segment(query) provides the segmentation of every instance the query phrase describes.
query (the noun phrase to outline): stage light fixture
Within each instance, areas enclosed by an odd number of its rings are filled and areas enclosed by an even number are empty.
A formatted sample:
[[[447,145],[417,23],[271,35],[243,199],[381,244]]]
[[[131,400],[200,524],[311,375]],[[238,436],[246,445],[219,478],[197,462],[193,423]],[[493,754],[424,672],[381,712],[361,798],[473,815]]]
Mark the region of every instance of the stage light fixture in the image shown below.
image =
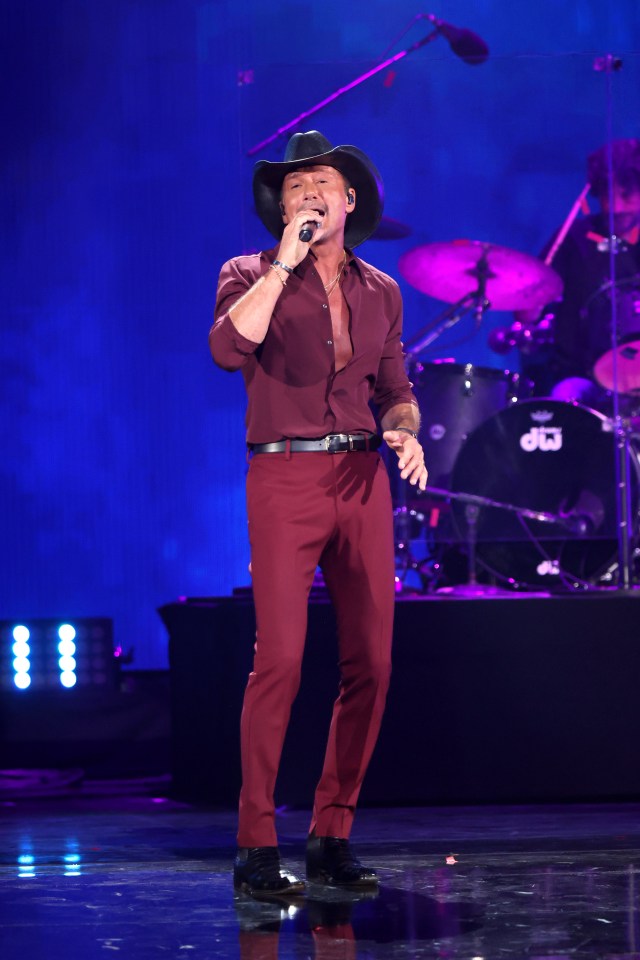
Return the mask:
[[[56,691],[62,692],[90,687],[110,688],[116,685],[119,662],[114,655],[112,621],[107,618],[75,618],[71,620],[37,619],[20,621],[0,621],[0,690],[39,692]]]
[[[59,626],[57,632],[59,638],[58,651],[61,655],[58,661],[58,665],[60,670],[60,683],[64,688],[69,689],[75,686],[77,682],[76,669],[77,663],[73,656],[77,649],[74,641],[77,635],[77,631],[73,625],[68,623],[64,623]]]
[[[14,658],[12,662],[13,678],[13,684],[19,690],[27,690],[31,684],[31,678],[30,674],[31,664],[29,657],[32,649],[27,641],[30,639],[30,630],[23,624],[14,625],[11,635],[14,642],[11,646],[11,652]]]

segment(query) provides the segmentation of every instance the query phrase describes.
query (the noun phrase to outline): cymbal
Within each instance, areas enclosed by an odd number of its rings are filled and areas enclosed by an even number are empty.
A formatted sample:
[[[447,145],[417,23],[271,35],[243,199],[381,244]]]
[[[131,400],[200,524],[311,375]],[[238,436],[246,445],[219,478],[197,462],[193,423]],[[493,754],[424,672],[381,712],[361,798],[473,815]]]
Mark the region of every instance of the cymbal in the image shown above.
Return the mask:
[[[473,240],[455,240],[450,242],[440,242],[419,246],[403,254],[399,262],[400,273],[408,283],[420,291],[448,303],[455,303],[478,289],[478,277],[485,266],[487,276],[486,297],[493,310],[517,310],[541,307],[560,297],[564,284],[555,270],[533,256],[489,243]]]
[[[392,240],[404,238],[408,236],[412,233],[412,228],[402,222],[383,215],[376,229],[369,239],[378,240]]]

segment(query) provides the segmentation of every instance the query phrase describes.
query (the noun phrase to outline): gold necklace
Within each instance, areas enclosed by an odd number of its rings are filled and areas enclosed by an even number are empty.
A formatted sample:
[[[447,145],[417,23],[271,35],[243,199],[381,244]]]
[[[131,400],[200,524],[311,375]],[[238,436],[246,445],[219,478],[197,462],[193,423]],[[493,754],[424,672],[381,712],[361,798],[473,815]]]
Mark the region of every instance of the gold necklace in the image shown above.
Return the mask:
[[[329,297],[337,285],[341,277],[346,261],[346,252],[344,250],[343,259],[337,274],[326,286],[323,282],[323,285],[328,298]]]

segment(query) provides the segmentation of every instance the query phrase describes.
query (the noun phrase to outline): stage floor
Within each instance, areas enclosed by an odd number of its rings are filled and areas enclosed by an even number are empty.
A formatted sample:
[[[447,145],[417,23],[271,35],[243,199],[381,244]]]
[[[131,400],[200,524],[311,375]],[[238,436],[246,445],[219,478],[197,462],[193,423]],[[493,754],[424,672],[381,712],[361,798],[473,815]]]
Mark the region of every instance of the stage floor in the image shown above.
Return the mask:
[[[392,958],[573,958],[640,958],[640,804],[369,809],[360,811],[353,839],[363,860],[379,867],[382,883],[378,897],[366,899],[312,887],[296,908],[234,899],[229,872],[234,851],[234,814],[195,808],[162,798],[110,797],[3,802],[1,822],[0,918],[3,960],[86,960],[113,955],[123,958],[239,958],[249,960]],[[308,812],[282,812],[279,823],[282,851],[291,867],[301,871]]]

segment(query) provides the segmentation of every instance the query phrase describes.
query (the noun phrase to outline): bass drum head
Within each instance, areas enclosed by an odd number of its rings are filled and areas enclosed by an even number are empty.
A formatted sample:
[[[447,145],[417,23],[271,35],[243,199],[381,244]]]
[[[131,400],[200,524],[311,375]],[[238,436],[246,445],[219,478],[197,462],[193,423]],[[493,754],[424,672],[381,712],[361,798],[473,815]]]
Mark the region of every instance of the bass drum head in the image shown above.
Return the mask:
[[[578,404],[546,399],[534,399],[519,403],[496,414],[475,430],[459,452],[453,471],[451,490],[479,495],[495,501],[564,517],[563,525],[521,518],[514,512],[480,506],[477,519],[477,557],[480,563],[497,577],[514,585],[546,586],[561,585],[570,580],[592,582],[609,567],[617,554],[617,521],[614,437],[606,417]],[[452,501],[453,521],[462,540],[469,535],[464,502]],[[637,461],[633,457],[630,483],[633,518],[637,516],[638,490]]]

